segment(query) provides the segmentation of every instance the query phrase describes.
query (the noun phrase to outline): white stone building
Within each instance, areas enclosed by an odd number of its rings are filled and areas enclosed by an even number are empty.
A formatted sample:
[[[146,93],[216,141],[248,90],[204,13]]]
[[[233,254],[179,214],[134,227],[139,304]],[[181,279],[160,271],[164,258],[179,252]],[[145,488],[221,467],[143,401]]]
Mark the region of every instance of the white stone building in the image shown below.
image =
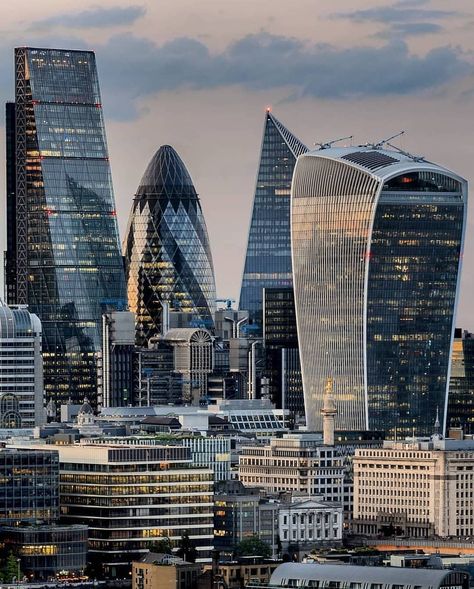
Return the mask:
[[[344,500],[344,468],[343,461],[338,452],[333,446],[323,445],[321,436],[314,434],[288,434],[280,438],[273,438],[264,445],[256,445],[243,447],[239,460],[239,478],[245,486],[258,487],[270,493],[287,492],[299,492],[311,496],[318,495],[325,501],[343,504]]]
[[[291,502],[281,504],[279,511],[279,535],[284,551],[291,545],[297,545],[301,548],[313,548],[323,543],[337,543],[342,540],[343,520],[343,505],[323,502],[316,497],[309,497],[305,498],[294,496]]]
[[[416,537],[442,536],[465,537],[474,535],[474,440],[444,439],[436,435],[429,439],[418,439],[385,443],[382,449],[357,449],[354,461],[354,531],[367,535],[390,534],[400,534]]]

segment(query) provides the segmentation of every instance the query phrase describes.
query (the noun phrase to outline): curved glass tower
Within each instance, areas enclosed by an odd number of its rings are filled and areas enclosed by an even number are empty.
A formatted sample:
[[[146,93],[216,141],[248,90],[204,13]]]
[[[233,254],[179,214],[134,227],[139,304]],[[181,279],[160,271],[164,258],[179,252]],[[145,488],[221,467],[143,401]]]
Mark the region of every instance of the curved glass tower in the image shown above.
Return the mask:
[[[158,335],[162,330],[163,303],[167,305],[171,312],[176,311],[192,314],[194,326],[213,328],[216,293],[213,265],[205,221],[197,193],[183,161],[171,146],[164,145],[155,153],[142,178],[133,204],[124,245],[124,250],[130,310],[136,314],[136,345],[145,345],[150,338]]]
[[[44,378],[46,398],[57,406],[70,400],[79,404],[86,396],[94,404],[97,393],[97,362],[101,348],[102,312],[112,309],[123,309],[126,305],[125,281],[119,243],[114,199],[94,52],[28,48],[17,48],[15,52],[16,80],[16,101],[7,107],[7,173],[8,248],[7,257],[8,303],[29,304],[29,310],[39,316],[43,327]]]
[[[259,167],[256,186],[240,295],[239,309],[248,310],[253,334],[257,336],[262,335],[263,315],[263,288],[292,287],[291,245],[290,240],[290,191],[293,172],[297,157],[307,151],[307,147],[299,140],[268,110],[266,114]]]
[[[361,429],[384,430],[390,434],[430,434],[437,406],[441,415],[446,415],[449,367],[461,262],[467,198],[467,182],[444,168],[397,152],[368,147],[313,151],[299,159],[295,171],[292,191],[292,245],[295,299],[307,422],[310,429],[321,429],[322,396],[327,378],[332,377],[337,408],[336,427],[340,429]]]

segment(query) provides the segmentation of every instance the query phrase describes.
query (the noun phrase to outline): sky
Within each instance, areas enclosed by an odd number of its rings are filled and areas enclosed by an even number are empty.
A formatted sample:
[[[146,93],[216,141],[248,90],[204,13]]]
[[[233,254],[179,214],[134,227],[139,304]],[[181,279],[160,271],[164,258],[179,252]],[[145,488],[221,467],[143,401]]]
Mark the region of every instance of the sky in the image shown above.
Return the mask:
[[[134,193],[149,160],[160,145],[171,144],[184,160],[199,193],[210,236],[219,297],[238,299],[266,106],[271,106],[275,115],[307,145],[353,134],[355,144],[381,140],[403,129],[407,131],[396,145],[441,164],[474,182],[474,5],[471,0],[397,0],[165,0],[82,0],[79,7],[77,0],[18,0],[3,4],[0,28],[0,100],[13,99],[13,47],[20,45],[92,49],[96,51],[120,229],[123,238]],[[474,205],[469,213],[457,325],[474,331],[474,320],[470,300],[474,287]],[[4,141],[0,141],[0,157],[4,157]],[[4,222],[0,232],[4,244]]]

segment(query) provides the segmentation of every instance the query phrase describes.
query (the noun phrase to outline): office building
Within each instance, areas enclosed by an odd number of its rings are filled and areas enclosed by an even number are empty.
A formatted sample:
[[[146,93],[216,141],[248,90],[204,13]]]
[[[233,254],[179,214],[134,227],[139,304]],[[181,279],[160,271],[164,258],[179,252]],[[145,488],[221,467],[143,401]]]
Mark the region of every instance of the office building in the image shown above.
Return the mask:
[[[264,288],[263,301],[263,322],[264,372],[265,377],[269,379],[269,395],[276,406],[288,409],[292,412],[303,415],[304,409],[303,387],[299,357],[297,330],[293,288],[289,287],[283,288]]]
[[[149,550],[153,542],[166,537],[175,545],[186,531],[198,550],[198,561],[209,561],[213,543],[213,475],[211,469],[194,467],[189,449],[181,446],[132,446],[113,444],[85,444],[56,446],[60,461],[61,520],[66,524],[89,523],[89,558],[108,575],[113,577],[128,574],[131,562],[140,558]]]
[[[467,331],[456,328],[452,350],[448,402],[447,431],[451,427],[460,427],[465,434],[474,434],[474,338],[473,334]]]
[[[179,404],[183,403],[184,385],[184,375],[175,371],[175,357],[173,344],[160,338],[151,338],[147,347],[135,349],[135,356],[134,404],[140,406]]]
[[[0,428],[30,428],[43,424],[45,420],[43,374],[43,365],[41,353],[42,345],[42,334],[41,323],[38,317],[23,307],[7,307],[0,299]]]
[[[135,323],[133,313],[125,311],[113,311],[102,315],[102,353],[99,364],[98,391],[99,405],[104,407],[115,406],[126,406],[133,403],[134,373],[133,375],[135,343]]]
[[[94,52],[23,47],[15,49],[15,103],[7,107],[7,246],[6,263],[8,304],[28,304],[29,310],[40,318],[43,331],[44,380],[46,396],[56,410],[69,399],[76,403],[87,396],[95,406],[97,391],[97,361],[102,339],[102,314],[111,309],[126,308],[126,293],[102,108]]]
[[[213,264],[206,226],[199,198],[189,174],[182,160],[171,146],[165,145],[158,150],[151,160],[142,178],[134,199],[124,244],[124,251],[129,305],[136,318],[136,345],[146,346],[149,339],[167,331],[167,311],[184,312],[193,316],[194,327],[212,328],[216,297]]]
[[[321,437],[313,434],[286,434],[281,438],[272,438],[264,445],[243,446],[239,459],[239,480],[245,485],[251,487],[257,487],[269,493],[288,492],[299,492],[309,496],[317,495],[325,501],[343,504],[344,500],[344,477],[345,473],[342,458],[334,447],[323,445]]]
[[[55,525],[42,525],[40,526],[26,526],[4,527],[0,528],[0,540],[8,552],[13,552],[20,560],[20,570],[31,580],[49,580],[57,576],[73,578],[84,575],[87,563],[88,529],[86,525],[59,526]]]
[[[472,491],[474,483],[474,444],[472,440],[462,441],[442,438],[437,434],[430,439],[410,439],[394,442],[385,442],[382,449],[358,449],[353,461],[354,469],[354,531],[370,536],[383,535],[402,535],[412,537],[472,537],[474,533],[474,505],[472,499]]]
[[[339,564],[283,563],[273,573],[268,585],[248,583],[247,589],[257,588],[262,589],[276,588],[287,589],[294,587],[330,587],[334,589],[363,589],[368,587],[375,589],[469,589],[469,577],[468,573],[444,570],[412,569],[404,569],[397,567],[360,566]]]
[[[212,373],[214,366],[214,357],[213,338],[208,330],[197,328],[176,328],[168,331],[163,338],[165,342],[169,343],[173,349],[174,371],[183,376],[183,399],[184,403],[197,402],[202,398],[207,396],[208,375]]]
[[[57,452],[24,449],[2,448],[0,452],[0,475],[2,483],[0,487],[0,527],[9,526],[44,524],[51,524],[57,521],[59,516],[59,458]]]
[[[7,554],[13,552],[20,560],[19,565],[24,574],[33,579],[46,579],[64,572],[82,574],[86,566],[87,548],[87,525],[69,526],[58,526],[60,511],[59,486],[59,455],[54,451],[35,450],[28,448],[0,448],[0,541]]]
[[[290,190],[296,158],[307,151],[306,146],[293,135],[268,109],[266,114],[256,186],[240,295],[239,308],[249,311],[249,335],[261,336],[262,332],[263,288],[292,287],[292,271],[290,233]]]
[[[279,503],[275,501],[270,501],[260,496],[259,488],[246,488],[239,480],[230,480],[216,485],[214,503],[214,548],[223,554],[232,555],[237,544],[242,541],[256,536],[268,544],[274,557],[278,549],[278,525]]]
[[[352,430],[370,429],[389,432],[428,434],[431,430],[433,407],[438,406],[443,427],[445,423],[450,358],[462,254],[467,195],[467,182],[444,168],[400,151],[388,151],[376,146],[322,149],[303,155],[297,162],[292,187],[292,247],[295,300],[307,422],[310,430],[321,430],[322,391],[327,377],[334,378],[334,395],[337,408],[336,428]]]

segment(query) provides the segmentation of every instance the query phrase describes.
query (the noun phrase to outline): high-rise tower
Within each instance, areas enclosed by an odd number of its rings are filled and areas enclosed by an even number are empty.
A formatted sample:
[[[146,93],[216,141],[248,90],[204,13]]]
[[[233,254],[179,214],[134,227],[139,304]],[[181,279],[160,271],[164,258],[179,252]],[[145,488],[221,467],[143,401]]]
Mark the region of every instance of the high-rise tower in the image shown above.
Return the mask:
[[[307,423],[311,429],[321,429],[322,390],[328,376],[334,378],[334,396],[337,409],[336,428],[384,430],[389,432],[428,434],[432,433],[433,411],[438,406],[445,426],[450,355],[453,336],[467,200],[467,182],[457,175],[439,166],[399,152],[382,150],[376,146],[313,151],[298,159],[292,186],[292,245],[295,299]]]
[[[125,282],[119,243],[114,200],[94,52],[30,48],[16,48],[15,53],[15,103],[7,106],[7,281],[8,303],[29,304],[29,310],[40,317],[43,329],[44,378],[46,398],[57,405],[70,399],[78,404],[86,397],[94,404],[97,388],[97,360],[101,347],[102,312],[126,306]]]
[[[292,134],[271,112],[267,110],[256,186],[240,295],[239,308],[249,311],[250,322],[253,326],[253,334],[259,336],[262,332],[263,288],[292,287],[291,243],[290,236],[290,191],[294,167],[298,156],[306,152],[308,148]]]
[[[141,180],[132,208],[123,248],[126,262],[126,276],[130,309],[136,316],[136,345],[146,345],[150,338],[156,337],[162,330],[163,304],[172,312],[177,311],[192,314],[195,327],[212,328],[216,300],[214,270],[206,226],[199,199],[189,174],[182,160],[172,147],[165,145],[158,150],[151,160]]]

